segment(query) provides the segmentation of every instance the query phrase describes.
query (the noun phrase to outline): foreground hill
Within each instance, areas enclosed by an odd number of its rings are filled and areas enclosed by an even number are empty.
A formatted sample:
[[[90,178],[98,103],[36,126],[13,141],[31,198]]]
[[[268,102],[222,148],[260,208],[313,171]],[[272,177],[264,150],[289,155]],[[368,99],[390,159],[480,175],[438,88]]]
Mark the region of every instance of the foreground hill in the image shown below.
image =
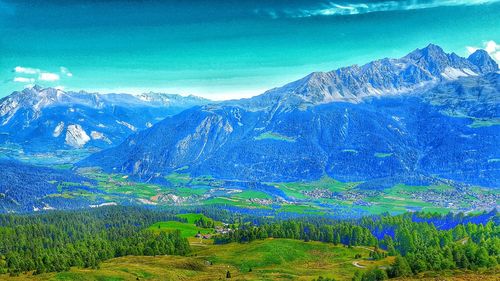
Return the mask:
[[[326,73],[314,73],[302,79],[250,99],[192,108],[162,121],[151,128],[133,135],[116,147],[99,152],[78,163],[80,167],[97,166],[108,172],[118,172],[149,180],[153,177],[162,177],[178,169],[194,175],[209,175],[219,178],[264,181],[294,181],[318,179],[326,175],[342,181],[361,181],[378,180],[377,186],[404,182],[413,185],[429,185],[442,178],[474,185],[497,186],[500,177],[498,140],[500,76],[497,64],[483,51],[478,51],[466,59],[453,54],[447,54],[438,46],[430,45],[424,49],[415,51],[400,59],[385,59],[362,66],[353,66]]]
[[[17,158],[31,161],[58,162],[74,162],[74,159],[80,159],[90,152],[117,145],[134,132],[150,127],[155,123],[170,115],[176,114],[185,109],[197,105],[206,104],[208,100],[192,96],[184,97],[178,95],[149,93],[135,96],[127,94],[102,94],[82,92],[67,92],[52,88],[43,88],[37,86],[15,92],[0,100],[0,148],[4,153]]]
[[[357,247],[351,248],[318,242],[306,242],[288,239],[269,239],[245,244],[235,243],[220,245],[193,246],[193,253],[188,257],[166,256],[149,257],[141,256],[130,256],[113,259],[102,264],[100,269],[94,270],[73,268],[68,272],[63,272],[55,274],[44,274],[37,276],[23,276],[16,278],[9,278],[9,280],[136,280],[136,278],[148,280],[212,280],[225,279],[228,270],[231,274],[232,280],[311,280],[320,276],[335,276],[336,280],[350,280],[356,271],[373,266],[388,266],[393,260],[393,256],[377,261],[366,260],[370,252],[370,248]],[[355,258],[356,254],[362,257]]]

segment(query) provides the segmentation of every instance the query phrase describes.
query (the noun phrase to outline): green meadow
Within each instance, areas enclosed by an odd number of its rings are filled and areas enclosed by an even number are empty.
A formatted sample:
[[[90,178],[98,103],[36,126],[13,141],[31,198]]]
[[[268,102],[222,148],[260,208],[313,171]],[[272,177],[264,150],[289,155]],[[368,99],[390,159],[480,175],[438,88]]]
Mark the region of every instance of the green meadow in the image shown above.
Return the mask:
[[[305,242],[297,240],[283,239],[267,239],[244,244],[236,243],[221,245],[192,245],[193,252],[189,257],[169,256],[158,256],[154,257],[138,256],[130,256],[112,259],[101,264],[100,268],[94,270],[90,269],[72,268],[69,272],[53,273],[37,275],[25,274],[18,277],[13,277],[8,280],[51,280],[60,281],[73,280],[82,281],[93,280],[104,281],[127,280],[214,280],[225,279],[226,272],[230,271],[233,280],[311,280],[320,276],[333,277],[337,280],[350,280],[356,270],[365,270],[370,267],[388,266],[392,260],[391,257],[377,261],[372,261],[367,259],[370,249],[359,247],[350,248],[340,245],[336,245],[319,242]],[[354,258],[358,253],[362,258]],[[354,262],[363,268],[355,267]]]

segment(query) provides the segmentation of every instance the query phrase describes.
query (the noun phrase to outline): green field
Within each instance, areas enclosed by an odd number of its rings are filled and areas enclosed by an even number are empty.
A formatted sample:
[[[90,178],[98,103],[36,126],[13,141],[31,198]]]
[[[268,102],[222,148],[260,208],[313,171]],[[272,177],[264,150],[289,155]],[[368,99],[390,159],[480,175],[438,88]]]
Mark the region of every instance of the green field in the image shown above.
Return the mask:
[[[374,156],[378,158],[384,158],[392,156],[392,153],[375,153]]]
[[[473,121],[473,123],[468,126],[472,128],[488,127],[492,126],[496,126],[500,125],[500,120],[499,118],[483,119],[474,118]]]
[[[103,281],[126,280],[177,280],[214,280],[225,279],[227,269],[231,272],[232,280],[312,280],[320,275],[334,277],[338,280],[350,280],[355,271],[366,269],[356,267],[353,263],[363,267],[387,266],[391,262],[392,258],[376,261],[367,260],[370,249],[360,248],[351,248],[318,242],[307,242],[285,239],[267,239],[244,244],[234,243],[223,245],[213,245],[193,246],[193,253],[188,257],[169,256],[143,257],[132,256],[117,258],[104,262],[98,270],[73,268],[68,272],[43,274],[39,275],[23,274],[19,277],[9,278],[9,280],[96,280]],[[355,254],[361,254],[362,258],[354,259]]]
[[[157,222],[148,228],[154,231],[174,231],[178,230],[181,231],[182,237],[187,238],[194,238],[196,234],[200,233],[203,234],[208,234],[213,233],[213,229],[202,228],[195,225],[195,221],[203,217],[203,218],[207,220],[212,220],[201,214],[197,214],[190,213],[186,214],[180,214],[176,216],[187,219],[187,223],[183,222],[175,221]],[[220,224],[219,222],[216,223]]]
[[[281,141],[291,142],[295,142],[296,141],[295,138],[293,138],[279,134],[280,133],[270,132],[265,132],[256,137],[255,136],[255,140],[262,140],[267,139]]]

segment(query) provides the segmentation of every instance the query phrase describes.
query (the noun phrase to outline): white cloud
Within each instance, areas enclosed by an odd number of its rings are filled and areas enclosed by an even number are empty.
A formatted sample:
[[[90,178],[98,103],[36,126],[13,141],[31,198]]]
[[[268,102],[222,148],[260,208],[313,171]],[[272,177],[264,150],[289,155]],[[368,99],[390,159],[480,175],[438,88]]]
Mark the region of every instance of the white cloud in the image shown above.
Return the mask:
[[[272,18],[286,17],[293,18],[299,18],[319,16],[346,15],[353,15],[370,13],[375,12],[398,11],[405,10],[414,10],[441,7],[444,6],[466,6],[487,4],[499,2],[500,0],[433,0],[429,1],[421,0],[415,0],[395,1],[390,0],[386,1],[372,3],[367,1],[367,3],[348,3],[347,1],[343,2],[329,2],[316,7],[290,10],[289,9],[281,11],[271,10],[257,11],[257,13],[262,13],[266,14]]]
[[[14,72],[18,73],[29,74],[36,74],[40,72],[40,69],[25,67],[20,66],[16,66],[14,69]]]
[[[495,41],[492,40],[483,42],[483,48],[472,46],[466,46],[466,48],[469,54],[471,54],[475,52],[475,51],[479,49],[483,49],[498,63],[500,63],[500,44],[497,44]]]
[[[72,77],[73,75],[69,70],[69,69],[63,66],[61,66],[60,69],[61,74],[62,74],[68,77]]]
[[[487,42],[486,42],[485,46],[485,50],[489,53],[493,53],[497,51],[499,48],[500,50],[500,46],[496,44],[497,43],[492,40],[491,40]]]
[[[499,63],[500,63],[500,52],[495,52],[497,53],[493,54],[493,58]]]
[[[11,81],[19,83],[24,83],[26,87],[32,87],[37,84],[41,84],[46,86],[50,86],[59,84],[59,86],[55,86],[56,89],[64,90],[64,86],[61,86],[58,81],[66,79],[73,76],[69,69],[63,66],[59,68],[60,73],[47,71],[42,69],[30,67],[20,66],[15,66],[12,71],[14,73]]]
[[[16,77],[12,80],[15,82],[26,83],[34,83],[35,81],[35,79],[33,78],[20,77]]]
[[[469,54],[470,54],[474,53],[477,49],[478,51],[478,48],[469,46],[466,46],[466,48]]]
[[[48,72],[41,72],[38,77],[38,80],[45,81],[58,81],[60,78],[61,77],[57,74]]]

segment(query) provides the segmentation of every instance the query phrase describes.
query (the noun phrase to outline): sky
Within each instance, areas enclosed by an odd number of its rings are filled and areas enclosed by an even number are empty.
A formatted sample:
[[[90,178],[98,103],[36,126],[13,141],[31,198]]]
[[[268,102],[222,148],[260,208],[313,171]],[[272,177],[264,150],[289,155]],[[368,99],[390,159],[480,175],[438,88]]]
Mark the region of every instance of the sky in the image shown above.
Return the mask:
[[[327,71],[354,64],[361,64],[384,57],[400,57],[415,49],[424,47],[430,43],[438,44],[446,50],[465,57],[476,48],[485,48],[500,63],[500,0],[415,0],[401,1],[379,0],[375,1],[297,0],[280,1],[272,0],[253,1],[243,0],[208,1],[204,0],[85,0],[0,0],[0,98],[34,84],[68,90],[108,93],[139,93],[152,91],[186,95],[193,94],[216,100],[249,97],[300,78],[314,71]]]

